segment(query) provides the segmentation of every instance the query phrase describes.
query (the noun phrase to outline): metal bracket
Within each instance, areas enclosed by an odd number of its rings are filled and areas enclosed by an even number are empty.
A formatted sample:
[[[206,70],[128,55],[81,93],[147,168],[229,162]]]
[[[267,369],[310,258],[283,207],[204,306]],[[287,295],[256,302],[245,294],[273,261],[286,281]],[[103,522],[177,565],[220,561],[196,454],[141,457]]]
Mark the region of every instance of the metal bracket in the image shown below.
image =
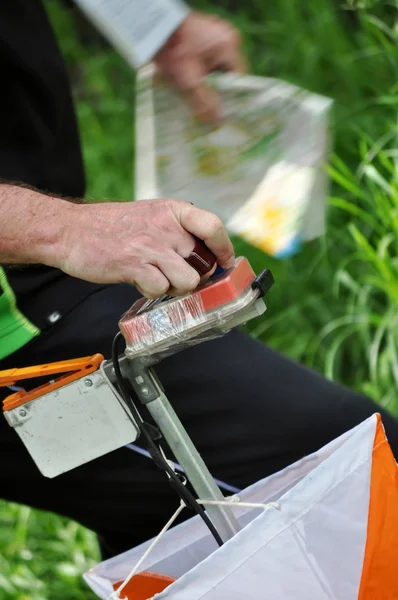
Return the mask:
[[[141,403],[145,405],[157,399],[164,391],[161,383],[152,367],[153,365],[158,363],[159,359],[153,356],[143,357],[137,357],[133,359],[129,359],[125,356],[121,356],[119,361],[121,372],[124,378],[128,380],[131,384]],[[116,383],[116,379],[112,361],[110,361],[104,364],[104,370],[109,379],[112,383]]]

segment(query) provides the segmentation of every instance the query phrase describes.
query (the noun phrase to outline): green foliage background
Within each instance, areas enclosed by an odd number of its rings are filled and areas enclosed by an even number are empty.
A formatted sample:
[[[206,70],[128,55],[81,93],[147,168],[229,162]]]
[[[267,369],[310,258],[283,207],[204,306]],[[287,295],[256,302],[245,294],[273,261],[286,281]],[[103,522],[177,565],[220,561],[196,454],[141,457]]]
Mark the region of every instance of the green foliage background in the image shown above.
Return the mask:
[[[279,77],[335,99],[331,127],[333,150],[327,167],[331,179],[327,237],[306,246],[300,254],[287,261],[274,261],[236,241],[237,251],[248,254],[257,270],[266,266],[273,270],[277,283],[269,297],[269,308],[266,317],[252,326],[251,333],[282,352],[344,383],[368,394],[398,416],[398,117],[398,0],[314,0],[305,3],[298,0],[248,0],[240,2],[235,0],[195,0],[192,5],[205,10],[214,11],[232,20],[242,31],[252,70],[257,74]],[[47,5],[68,65],[76,99],[88,176],[89,196],[96,200],[106,199],[131,200],[132,193],[134,74],[119,56],[74,11],[55,0],[47,0]],[[81,573],[99,558],[94,534],[56,516],[0,502],[0,600],[87,600],[93,597],[81,580]]]

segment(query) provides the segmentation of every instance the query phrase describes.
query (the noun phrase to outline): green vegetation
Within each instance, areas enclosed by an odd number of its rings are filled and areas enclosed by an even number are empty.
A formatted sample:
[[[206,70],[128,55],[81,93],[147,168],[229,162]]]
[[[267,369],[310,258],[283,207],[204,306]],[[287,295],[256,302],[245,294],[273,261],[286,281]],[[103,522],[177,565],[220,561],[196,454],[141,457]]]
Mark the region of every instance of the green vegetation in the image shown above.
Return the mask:
[[[368,394],[398,415],[398,182],[398,0],[315,0],[306,3],[295,0],[249,0],[245,2],[196,0],[195,6],[210,10],[217,4],[219,13],[232,19],[242,31],[251,66],[255,73],[282,78],[335,99],[332,121],[333,151],[328,169],[331,178],[328,233],[325,239],[309,244],[294,259],[276,262],[237,242],[237,250],[248,254],[256,268],[271,267],[278,283],[269,298],[269,310],[262,322],[253,324],[252,333],[284,353]],[[72,12],[50,0],[48,6],[68,63],[76,97],[88,173],[89,195],[94,199],[111,198],[129,201],[132,197],[134,75],[128,66],[81,21],[76,25]],[[80,574],[98,558],[94,535],[75,524],[22,507],[0,503],[0,600],[76,600],[93,598],[81,580]]]

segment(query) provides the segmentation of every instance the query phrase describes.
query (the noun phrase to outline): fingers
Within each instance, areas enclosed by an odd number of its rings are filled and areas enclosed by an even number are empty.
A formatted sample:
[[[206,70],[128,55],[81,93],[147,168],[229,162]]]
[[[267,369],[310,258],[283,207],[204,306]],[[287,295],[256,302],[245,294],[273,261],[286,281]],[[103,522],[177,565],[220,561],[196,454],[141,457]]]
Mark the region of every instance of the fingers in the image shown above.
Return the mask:
[[[234,252],[232,244],[221,220],[213,214],[197,208],[189,203],[173,199],[166,199],[159,201],[154,201],[146,207],[151,209],[148,216],[153,229],[150,234],[146,232],[140,245],[136,240],[133,246],[134,254],[138,249],[142,256],[135,268],[134,283],[147,298],[156,298],[165,293],[178,296],[194,291],[203,279],[197,271],[196,263],[189,264],[187,260],[194,256],[196,261],[202,259],[212,266],[214,262],[225,268],[231,267],[234,263]],[[198,237],[206,248],[201,248],[202,243],[198,244]],[[215,264],[210,272],[214,272]],[[144,207],[143,203],[136,206]]]
[[[215,126],[219,126],[221,119],[221,104],[218,96],[207,84],[202,81],[198,86],[187,93],[187,98],[191,106],[194,113],[201,122],[206,123],[211,123]]]
[[[248,66],[245,58],[239,48],[228,46],[222,47],[218,53],[208,59],[208,63],[209,71],[219,70],[229,72],[234,72],[244,74],[248,72]]]
[[[208,71],[217,70],[229,71],[243,74],[248,71],[248,66],[242,48],[242,42],[240,32],[236,29],[222,20],[215,17],[215,21],[219,24],[220,30],[222,33],[219,37],[213,52],[207,54],[206,61]]]
[[[198,119],[204,122],[211,122],[218,126],[220,120],[221,112],[220,102],[217,94],[205,83],[204,79],[207,73],[204,63],[195,54],[185,53],[174,62],[170,62],[165,74],[170,78],[176,86],[186,97]]]
[[[205,77],[212,71],[219,70],[243,73],[247,71],[247,65],[242,50],[241,36],[238,30],[229,23],[221,18],[193,11],[185,20],[177,31],[157,55],[156,64],[161,73],[173,83],[186,97],[198,118],[202,121],[212,123],[217,126],[221,123],[221,107],[217,93],[205,82]]]
[[[234,262],[234,248],[224,225],[220,219],[215,215],[211,213],[195,207],[190,204],[182,202],[176,202],[173,207],[174,212],[182,227],[187,231],[204,241],[206,245],[213,253],[216,256],[218,265],[224,268],[229,268],[233,266]]]
[[[146,264],[141,267],[136,269],[135,274],[134,283],[140,292],[146,297],[150,299],[160,297],[169,290],[170,283],[167,277],[157,267],[150,264]]]
[[[189,265],[186,261],[175,252],[171,251],[169,253],[165,253],[157,260],[157,265],[162,272],[167,278],[170,284],[168,292],[171,295],[180,296],[191,292],[197,288],[200,282],[200,276],[194,268]]]
[[[157,259],[153,259],[155,264],[144,264],[138,271],[135,278],[135,285],[144,296],[148,298],[156,298],[161,296],[166,293],[175,296],[182,296],[196,289],[201,281],[200,276],[195,269],[190,266],[184,259],[175,252],[171,250],[161,254]]]

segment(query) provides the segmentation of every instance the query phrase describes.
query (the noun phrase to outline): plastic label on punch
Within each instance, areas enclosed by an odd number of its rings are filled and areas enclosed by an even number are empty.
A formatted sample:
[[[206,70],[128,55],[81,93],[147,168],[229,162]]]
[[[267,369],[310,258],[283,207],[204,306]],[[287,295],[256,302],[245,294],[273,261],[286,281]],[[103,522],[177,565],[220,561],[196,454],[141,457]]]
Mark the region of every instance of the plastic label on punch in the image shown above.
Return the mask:
[[[132,307],[122,318],[119,323],[119,327],[126,341],[128,354],[144,354],[151,351],[154,346],[167,341],[171,345],[184,341],[184,332],[189,331],[196,327],[205,324],[207,319],[200,293],[181,298],[172,299],[149,310],[138,314],[142,305],[142,301],[136,302]]]

